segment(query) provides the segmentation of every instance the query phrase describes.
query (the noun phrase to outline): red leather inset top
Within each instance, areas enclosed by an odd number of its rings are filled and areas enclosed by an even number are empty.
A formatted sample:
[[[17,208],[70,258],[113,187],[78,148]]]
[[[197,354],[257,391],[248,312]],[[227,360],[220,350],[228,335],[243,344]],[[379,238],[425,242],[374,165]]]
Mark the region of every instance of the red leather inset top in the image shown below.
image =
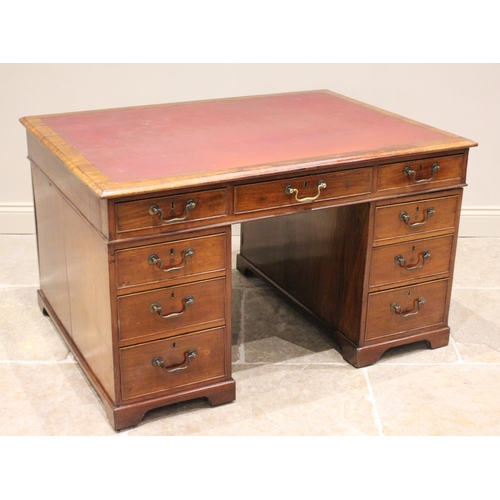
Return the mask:
[[[113,182],[123,182],[236,169],[247,166],[296,161],[345,154],[349,156],[361,151],[378,150],[394,150],[431,141],[443,141],[450,138],[446,135],[324,92],[311,92],[264,96],[227,100],[203,101],[181,104],[78,113],[46,117],[42,120],[84,156]]]

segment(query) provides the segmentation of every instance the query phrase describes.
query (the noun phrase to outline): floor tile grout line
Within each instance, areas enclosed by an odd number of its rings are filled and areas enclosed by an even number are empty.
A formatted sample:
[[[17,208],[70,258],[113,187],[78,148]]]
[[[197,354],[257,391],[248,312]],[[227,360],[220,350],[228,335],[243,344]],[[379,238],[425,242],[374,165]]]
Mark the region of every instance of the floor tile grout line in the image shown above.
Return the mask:
[[[68,351],[66,356],[64,359],[60,360],[49,361],[45,360],[0,360],[0,364],[7,364],[11,363],[20,364],[60,364],[69,363],[78,364],[75,358],[72,353]]]
[[[451,344],[454,349],[455,353],[457,357],[458,363],[463,364],[463,359],[458,348],[456,341],[454,340],[452,336],[451,335],[449,340]]]
[[[374,422],[378,430],[380,436],[384,436],[383,426],[379,416],[375,399],[372,387],[369,378],[368,370],[365,366],[365,368],[361,368],[365,379],[368,391],[368,396],[367,400],[371,403],[374,420]]]
[[[380,363],[373,366],[378,367],[399,367],[404,366],[411,367],[438,366],[442,367],[449,366],[500,366],[500,362],[471,362],[460,359],[452,362],[432,362],[424,363],[396,362]],[[242,366],[252,366],[256,367],[263,366],[320,366],[345,367],[349,368],[351,365],[340,362],[288,362],[284,361],[276,362],[248,362],[234,362],[235,365]]]
[[[20,288],[39,288],[39,285],[34,284],[32,285],[25,285],[21,284],[11,285],[6,285],[0,284],[0,289]]]
[[[49,365],[68,364],[72,364],[77,365],[77,362],[73,360],[68,360],[67,358],[63,360],[50,361],[34,360],[0,360],[0,365],[8,365],[12,364],[21,365]]]
[[[390,363],[377,365],[377,367],[411,367],[438,366],[442,367],[451,366],[492,366],[490,367],[500,366],[500,362],[468,362],[461,360],[456,360],[458,361],[447,363]],[[313,366],[323,367],[327,366],[338,367],[345,367],[349,368],[349,365],[339,362],[324,363],[305,362],[298,363],[286,362],[277,362],[273,363],[261,362],[247,362],[235,361],[233,364],[240,367],[245,366],[251,367],[270,366]],[[0,360],[0,364],[56,364],[73,363],[77,364],[77,362],[72,359],[65,358],[64,360],[47,361],[41,360]]]
[[[248,292],[244,290],[241,297],[240,312],[240,329],[238,341],[239,342],[238,351],[238,362],[242,364],[246,364],[245,359],[245,326],[243,321],[244,315],[245,306],[246,298]]]

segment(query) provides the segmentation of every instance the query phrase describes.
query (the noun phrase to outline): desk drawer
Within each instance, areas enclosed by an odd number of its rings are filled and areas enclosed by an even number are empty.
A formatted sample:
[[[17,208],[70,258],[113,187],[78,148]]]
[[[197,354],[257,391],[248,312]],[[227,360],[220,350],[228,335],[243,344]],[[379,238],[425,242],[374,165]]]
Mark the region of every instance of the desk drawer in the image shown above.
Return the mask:
[[[446,301],[449,281],[445,279],[417,285],[403,287],[382,292],[369,294],[366,332],[365,339],[372,340],[408,332],[418,329],[444,324],[445,320]]]
[[[155,341],[120,349],[121,380],[122,386],[122,399],[125,400],[167,391],[178,390],[202,382],[224,377],[225,373],[225,337],[224,328],[219,328],[192,334],[185,335],[165,340]]]
[[[434,158],[383,165],[379,166],[378,171],[378,191],[389,191],[410,192],[428,188],[462,184],[466,180],[462,178],[463,159],[463,155],[454,155]]]
[[[456,195],[453,196],[423,199],[416,201],[376,207],[374,238],[375,241],[385,240],[394,238],[417,235],[421,235],[437,231],[451,233],[455,231],[456,224],[457,212],[459,205],[459,197]]]
[[[267,209],[314,203],[320,202],[337,198],[343,198],[370,193],[372,188],[372,168],[362,168],[325,174],[320,174],[245,185],[235,187],[235,214],[250,212]]]
[[[136,201],[116,203],[116,233],[152,228],[168,228],[173,227],[177,228],[191,225],[190,223],[195,222],[199,223],[204,220],[227,215],[227,193],[225,188],[215,190],[152,198]]]
[[[160,337],[168,337],[192,331],[199,330],[224,324],[225,316],[225,278],[219,278],[175,286],[118,297],[119,340],[123,343],[140,340],[144,341]]]
[[[370,287],[397,283],[415,279],[434,276],[449,272],[453,235],[416,240],[400,244],[378,247],[373,250],[370,277]]]
[[[116,265],[117,287],[122,288],[140,284],[161,283],[178,278],[194,277],[203,273],[217,271],[224,271],[225,267],[226,243],[225,233],[207,236],[184,239],[165,243],[117,251],[115,258]]]

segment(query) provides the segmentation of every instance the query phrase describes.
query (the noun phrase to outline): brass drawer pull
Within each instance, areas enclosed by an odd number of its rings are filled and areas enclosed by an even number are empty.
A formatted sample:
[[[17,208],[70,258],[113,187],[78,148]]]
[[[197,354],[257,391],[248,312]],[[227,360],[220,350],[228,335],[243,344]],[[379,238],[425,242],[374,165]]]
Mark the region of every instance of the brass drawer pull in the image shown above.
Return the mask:
[[[290,195],[294,194],[295,196],[296,201],[302,203],[308,202],[315,201],[320,195],[321,190],[326,188],[327,186],[326,182],[322,180],[319,180],[317,186],[318,190],[316,196],[312,197],[300,198],[298,196],[298,189],[294,189],[292,185],[287,185],[285,188],[285,193],[286,195]]]
[[[412,227],[416,227],[421,226],[426,224],[431,216],[435,214],[435,211],[433,207],[429,207],[426,212],[426,215],[424,220],[420,222],[410,223],[411,218],[408,214],[407,212],[403,211],[400,215],[400,220],[404,222],[407,226]]]
[[[163,217],[163,210],[156,204],[151,205],[148,210],[149,215],[158,215],[161,221],[166,224],[181,222],[187,219],[190,211],[196,207],[196,202],[192,199],[188,199],[185,204],[185,215],[179,218],[165,219]]]
[[[179,266],[171,267],[162,267],[162,260],[155,254],[150,255],[148,258],[148,262],[150,265],[154,265],[158,267],[161,271],[166,273],[181,270],[185,268],[187,264],[187,259],[194,255],[194,249],[188,247],[183,253],[183,259]]]
[[[182,315],[186,312],[187,307],[193,304],[195,299],[194,296],[188,295],[184,300],[183,308],[181,311],[172,313],[165,315],[161,315],[162,307],[157,303],[152,303],[149,308],[150,313],[156,313],[162,318],[167,319],[175,317]]]
[[[416,266],[409,267],[406,265],[406,261],[401,254],[395,257],[395,263],[406,270],[411,271],[420,269],[424,266],[425,262],[425,260],[431,257],[431,253],[427,250],[422,253],[422,263],[419,265],[414,265]]]
[[[197,356],[197,352],[194,348],[190,350],[185,352],[184,355],[184,361],[180,364],[167,367],[164,361],[161,357],[157,356],[152,359],[152,365],[156,367],[160,367],[168,373],[171,373],[182,370],[187,369],[190,364],[191,359],[193,359]]]
[[[419,297],[416,301],[416,310],[409,312],[403,312],[402,307],[395,303],[391,304],[391,309],[397,314],[404,318],[414,316],[419,313],[420,309],[420,307],[424,305],[425,304],[425,300],[423,297]]]
[[[416,180],[416,172],[408,166],[404,168],[403,172],[405,176],[409,177],[416,184],[424,183],[429,182],[433,180],[436,172],[440,170],[440,165],[436,162],[434,163],[433,163],[431,167],[431,171],[432,173],[430,178]]]

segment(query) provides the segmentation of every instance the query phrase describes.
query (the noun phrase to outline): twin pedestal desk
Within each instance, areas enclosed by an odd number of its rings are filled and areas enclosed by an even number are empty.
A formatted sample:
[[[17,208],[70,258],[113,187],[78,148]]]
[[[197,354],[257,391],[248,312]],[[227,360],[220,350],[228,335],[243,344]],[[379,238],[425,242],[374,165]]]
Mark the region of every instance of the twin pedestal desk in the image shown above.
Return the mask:
[[[40,276],[39,304],[52,320],[102,400],[111,425],[117,430],[138,424],[149,409],[204,396],[213,406],[235,400],[235,385],[231,371],[231,224],[241,223],[241,250],[236,264],[239,271],[260,275],[331,330],[345,360],[356,368],[372,364],[390,347],[423,340],[433,349],[449,343],[448,315],[458,226],[469,148],[477,144],[325,90],[95,111],[23,118],[33,179]]]

